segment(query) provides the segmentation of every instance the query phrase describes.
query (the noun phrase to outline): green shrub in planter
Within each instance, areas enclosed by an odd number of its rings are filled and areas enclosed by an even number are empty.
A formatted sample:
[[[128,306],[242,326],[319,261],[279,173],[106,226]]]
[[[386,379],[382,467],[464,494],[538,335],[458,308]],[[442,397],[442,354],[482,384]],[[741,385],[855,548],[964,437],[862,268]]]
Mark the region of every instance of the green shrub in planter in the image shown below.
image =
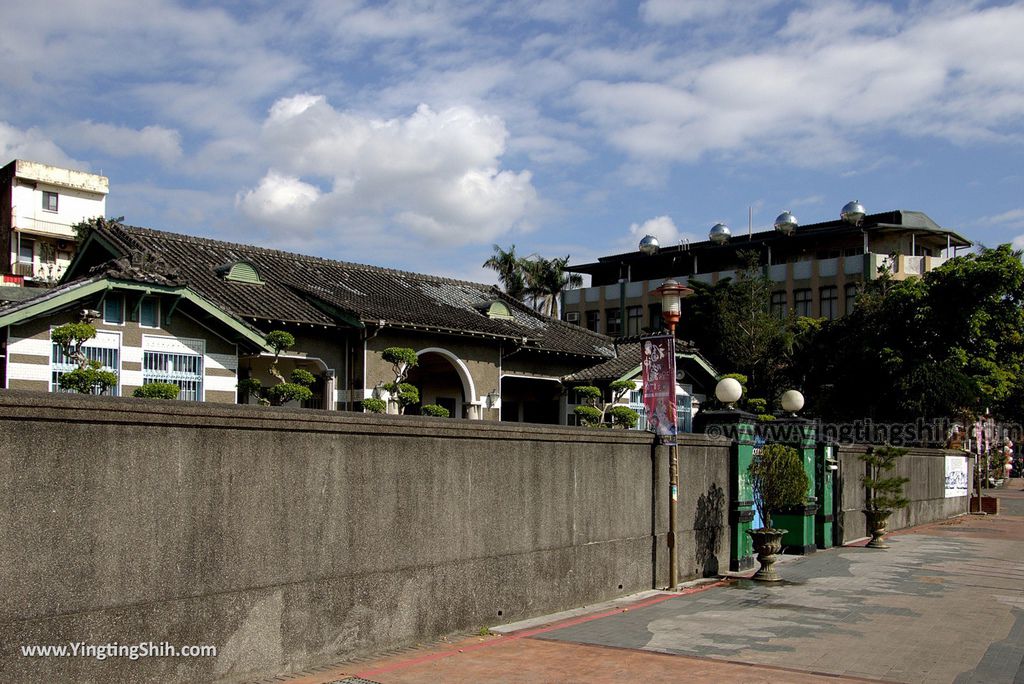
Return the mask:
[[[600,426],[602,417],[601,410],[593,406],[582,405],[575,408],[574,411],[580,425],[590,427],[595,427]]]
[[[614,427],[625,429],[632,429],[637,425],[639,418],[639,414],[634,410],[626,406],[617,405],[610,408],[608,412],[612,419]]]
[[[421,411],[423,415],[428,416],[447,418],[450,417],[450,413],[448,409],[437,404],[427,404],[422,407]]]
[[[809,487],[809,481],[797,449],[778,443],[765,445],[760,452],[754,456],[748,470],[755,503],[764,529],[772,529],[771,513],[782,508],[802,503]]]
[[[364,411],[377,414],[382,414],[386,412],[387,403],[383,400],[378,398],[366,398],[362,403]]]
[[[137,388],[133,392],[133,397],[140,398],[147,398],[169,400],[174,400],[178,398],[180,391],[179,385],[171,383],[156,382],[147,384]]]

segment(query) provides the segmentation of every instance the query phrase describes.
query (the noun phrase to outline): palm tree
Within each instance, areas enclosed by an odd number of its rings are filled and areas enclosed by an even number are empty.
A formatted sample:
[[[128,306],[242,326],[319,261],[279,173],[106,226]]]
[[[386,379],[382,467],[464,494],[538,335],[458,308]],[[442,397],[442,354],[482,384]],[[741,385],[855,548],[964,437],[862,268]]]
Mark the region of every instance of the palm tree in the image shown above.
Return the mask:
[[[494,254],[484,262],[483,267],[497,271],[499,281],[508,295],[513,298],[522,301],[526,295],[526,279],[524,275],[524,265],[522,260],[516,256],[514,244],[506,252],[499,245],[493,244]]]
[[[558,317],[560,295],[565,289],[581,287],[584,280],[580,274],[565,272],[570,257],[548,259],[536,255],[521,262],[526,281],[526,294],[532,298],[536,309],[541,312],[553,317]]]

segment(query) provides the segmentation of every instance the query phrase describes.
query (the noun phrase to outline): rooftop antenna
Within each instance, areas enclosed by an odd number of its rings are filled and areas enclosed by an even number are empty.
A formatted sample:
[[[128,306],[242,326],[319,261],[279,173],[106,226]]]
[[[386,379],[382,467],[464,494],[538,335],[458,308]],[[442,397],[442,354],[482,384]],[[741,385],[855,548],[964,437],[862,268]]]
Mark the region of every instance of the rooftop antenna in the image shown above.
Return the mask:
[[[748,205],[748,239],[752,238],[752,206]]]

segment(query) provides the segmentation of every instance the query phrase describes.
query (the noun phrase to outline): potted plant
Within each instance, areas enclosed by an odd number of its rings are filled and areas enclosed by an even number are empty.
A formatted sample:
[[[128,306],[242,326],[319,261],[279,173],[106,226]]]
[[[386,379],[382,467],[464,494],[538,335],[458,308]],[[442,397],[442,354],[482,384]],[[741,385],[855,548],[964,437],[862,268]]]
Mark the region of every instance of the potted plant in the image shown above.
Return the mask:
[[[746,531],[751,537],[760,567],[752,579],[763,581],[777,581],[781,579],[773,568],[781,549],[781,538],[788,530],[772,528],[771,512],[781,508],[802,503],[809,487],[809,481],[797,449],[781,444],[768,444],[755,454],[748,470],[755,505],[762,521],[763,527]]]
[[[889,518],[893,511],[907,506],[910,502],[903,494],[903,487],[910,478],[896,476],[891,473],[895,468],[899,459],[907,453],[907,449],[887,445],[881,447],[870,449],[859,457],[867,465],[867,474],[861,478],[866,490],[866,503],[864,513],[871,538],[866,547],[883,549],[888,548],[884,538]]]

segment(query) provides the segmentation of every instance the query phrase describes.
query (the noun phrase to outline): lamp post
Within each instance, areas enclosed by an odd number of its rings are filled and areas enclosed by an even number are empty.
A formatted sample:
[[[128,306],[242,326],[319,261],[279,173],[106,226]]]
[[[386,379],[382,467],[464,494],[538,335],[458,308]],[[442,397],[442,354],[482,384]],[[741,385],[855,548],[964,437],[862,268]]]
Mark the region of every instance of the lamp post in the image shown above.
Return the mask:
[[[662,304],[662,317],[668,327],[671,338],[670,346],[671,366],[670,380],[673,390],[676,381],[675,364],[675,330],[681,316],[681,298],[694,294],[693,290],[680,284],[676,280],[669,279],[651,293],[660,295]],[[668,536],[670,589],[675,589],[678,584],[678,563],[676,542],[679,477],[678,447],[675,439],[669,444],[670,454],[670,470],[669,529]],[[671,395],[674,402],[674,390]]]

